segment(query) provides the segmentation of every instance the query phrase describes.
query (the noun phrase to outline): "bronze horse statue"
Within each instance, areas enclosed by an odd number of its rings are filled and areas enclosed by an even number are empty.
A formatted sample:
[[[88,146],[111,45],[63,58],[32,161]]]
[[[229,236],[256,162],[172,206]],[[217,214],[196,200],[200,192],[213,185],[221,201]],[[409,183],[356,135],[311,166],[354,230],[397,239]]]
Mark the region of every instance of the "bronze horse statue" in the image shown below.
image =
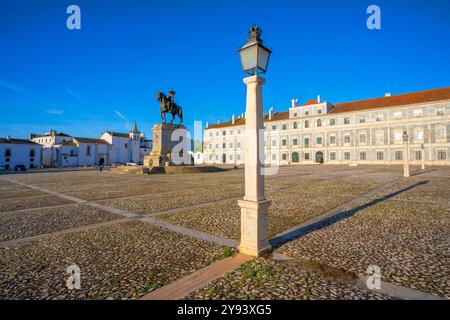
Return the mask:
[[[180,126],[182,123],[182,108],[174,102],[174,98],[175,92],[176,91],[172,90],[168,92],[170,93],[168,98],[163,92],[158,91],[156,95],[156,99],[160,102],[160,107],[161,117],[165,124],[166,122],[166,113],[170,113],[172,114],[172,118],[170,124],[172,124],[175,118],[175,116],[178,116],[180,121]]]

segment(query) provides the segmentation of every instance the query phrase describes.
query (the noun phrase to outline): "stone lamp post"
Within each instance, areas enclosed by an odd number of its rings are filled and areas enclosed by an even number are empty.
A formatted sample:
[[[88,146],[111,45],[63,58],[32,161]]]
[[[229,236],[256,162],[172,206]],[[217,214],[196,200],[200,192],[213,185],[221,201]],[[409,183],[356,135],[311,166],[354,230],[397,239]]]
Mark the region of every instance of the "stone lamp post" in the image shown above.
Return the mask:
[[[242,67],[247,77],[243,80],[247,87],[245,126],[247,140],[245,154],[245,195],[243,200],[239,200],[238,203],[241,209],[241,238],[238,249],[241,253],[253,256],[259,256],[271,250],[268,240],[267,229],[267,221],[268,211],[271,201],[266,199],[264,189],[264,177],[262,173],[262,159],[260,159],[260,155],[264,154],[263,143],[264,136],[262,132],[264,125],[264,119],[262,97],[262,86],[266,80],[259,75],[266,73],[271,50],[262,45],[261,34],[261,29],[253,25],[248,32],[250,36],[245,45],[238,50],[240,56]]]
[[[403,150],[404,156],[404,177],[410,177],[409,160],[409,150],[408,143],[409,137],[406,131],[404,131],[403,134],[403,138],[404,152]]]
[[[421,146],[421,170],[425,170],[425,163],[424,154],[425,156],[424,150],[425,148],[423,143]]]

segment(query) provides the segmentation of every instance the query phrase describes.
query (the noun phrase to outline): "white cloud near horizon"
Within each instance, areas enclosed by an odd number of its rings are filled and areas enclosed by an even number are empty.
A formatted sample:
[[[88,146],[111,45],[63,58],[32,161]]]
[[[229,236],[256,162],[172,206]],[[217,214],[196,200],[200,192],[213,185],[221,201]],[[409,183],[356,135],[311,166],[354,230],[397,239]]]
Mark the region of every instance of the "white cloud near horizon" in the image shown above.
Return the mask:
[[[19,85],[15,83],[0,80],[0,87],[2,87],[20,94],[27,95],[29,94],[26,89]]]
[[[47,115],[48,114],[55,115],[62,115],[64,114],[64,110],[60,109],[50,109],[46,110]]]
[[[67,88],[65,89],[66,93],[67,93],[81,103],[84,104],[84,101],[80,95],[74,92],[70,89]]]
[[[114,112],[117,116],[125,121],[125,123],[124,127],[127,129],[131,128],[130,127],[130,123],[128,119],[118,111],[116,110],[114,110]]]

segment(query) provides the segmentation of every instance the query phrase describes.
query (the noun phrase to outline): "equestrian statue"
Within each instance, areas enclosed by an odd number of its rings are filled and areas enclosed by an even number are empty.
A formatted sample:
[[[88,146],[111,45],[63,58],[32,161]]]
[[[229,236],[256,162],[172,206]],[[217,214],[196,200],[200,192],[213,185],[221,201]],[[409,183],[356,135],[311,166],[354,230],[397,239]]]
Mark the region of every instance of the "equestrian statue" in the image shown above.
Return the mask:
[[[179,117],[180,125],[182,124],[182,107],[176,104],[174,100],[175,91],[171,90],[168,97],[163,93],[159,91],[158,91],[156,95],[156,99],[160,102],[160,111],[162,120],[166,123],[166,113],[168,113],[172,114],[172,118],[170,122],[171,125],[177,115]]]

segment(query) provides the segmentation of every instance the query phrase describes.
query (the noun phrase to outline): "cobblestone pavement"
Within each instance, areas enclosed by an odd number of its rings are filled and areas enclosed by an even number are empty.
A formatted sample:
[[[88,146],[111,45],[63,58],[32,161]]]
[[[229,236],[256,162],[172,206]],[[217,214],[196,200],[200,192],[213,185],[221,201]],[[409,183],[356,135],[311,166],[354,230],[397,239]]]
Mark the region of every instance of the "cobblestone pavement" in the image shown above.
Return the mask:
[[[372,204],[333,224],[305,235],[280,247],[277,252],[353,274],[364,274],[371,263],[381,267],[383,280],[450,298],[449,267],[450,263],[449,220],[450,169],[435,167],[415,175],[416,167],[412,167],[413,177],[403,180],[401,166],[361,166],[354,168],[343,166],[307,166],[302,167],[282,167],[277,175],[266,177],[267,197],[273,200],[269,215],[269,234],[274,235],[395,179],[401,179],[382,194],[387,199],[366,199]],[[0,298],[11,299],[41,298],[122,299],[137,298],[156,288],[174,281],[223,257],[224,247],[139,222],[128,222],[0,248]],[[10,175],[8,178],[139,214],[148,215],[173,208],[178,211],[153,216],[156,219],[231,239],[239,239],[239,210],[235,198],[243,196],[243,169],[215,173],[174,175],[119,175],[95,171]],[[385,299],[389,297],[356,288],[349,279],[327,275],[315,270],[305,270],[303,266],[272,261],[266,257],[256,259],[195,293],[189,298],[360,299]],[[9,182],[2,180],[0,184],[0,239],[19,238],[114,219],[113,215]],[[65,287],[66,267],[73,263],[79,264],[82,274],[82,291],[70,291]],[[206,205],[196,208],[184,208],[201,203]]]
[[[376,265],[381,268],[382,280],[388,282],[450,298],[450,284],[449,280],[450,268],[450,210],[448,206],[397,202],[390,201],[379,203],[361,210],[350,217],[327,227],[313,232],[281,247],[276,251],[289,256],[320,262],[331,266],[340,267],[359,274],[364,274],[370,265]]]
[[[325,275],[310,271],[306,271],[302,268],[295,265],[284,264],[271,261],[267,258],[258,258],[243,265],[236,270],[212,282],[206,287],[198,290],[187,297],[189,299],[226,299],[224,300],[243,299],[257,300],[264,299],[279,300],[293,299],[300,300],[345,299],[359,300],[362,299],[389,299],[388,296],[383,295],[366,290],[360,289],[354,286],[354,278],[345,274],[329,274]]]
[[[98,223],[119,218],[120,216],[111,213],[86,206],[77,204],[73,204],[49,208],[39,209],[35,209],[24,212],[9,212],[0,215],[0,241],[22,238],[57,231],[74,227]]]
[[[203,267],[224,256],[222,247],[171,232],[139,222],[129,222],[44,240],[34,243],[28,243],[0,249],[0,298],[5,299],[134,299]],[[66,268],[74,264],[79,265],[81,273],[81,290],[69,290],[66,286],[66,281],[70,275],[66,273]]]

